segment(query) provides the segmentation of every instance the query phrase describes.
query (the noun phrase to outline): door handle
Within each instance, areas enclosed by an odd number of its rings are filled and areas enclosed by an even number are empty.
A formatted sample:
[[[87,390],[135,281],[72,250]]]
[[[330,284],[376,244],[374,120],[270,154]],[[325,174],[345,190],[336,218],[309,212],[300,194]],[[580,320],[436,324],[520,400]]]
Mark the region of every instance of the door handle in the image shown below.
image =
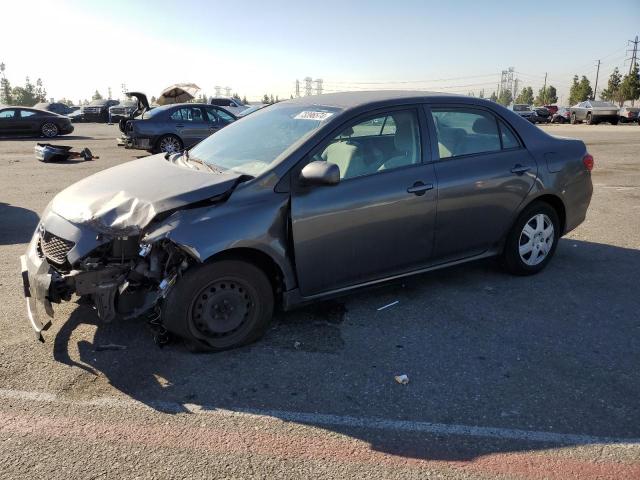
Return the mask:
[[[519,175],[521,175],[527,172],[532,169],[529,167],[523,166],[519,164],[516,164],[511,170],[512,173]]]
[[[184,128],[184,125],[182,124],[178,124],[177,123],[176,128]]]
[[[419,196],[422,195],[427,191],[433,189],[433,184],[425,184],[419,181],[414,183],[414,185],[408,188],[407,189],[407,193],[412,193]]]

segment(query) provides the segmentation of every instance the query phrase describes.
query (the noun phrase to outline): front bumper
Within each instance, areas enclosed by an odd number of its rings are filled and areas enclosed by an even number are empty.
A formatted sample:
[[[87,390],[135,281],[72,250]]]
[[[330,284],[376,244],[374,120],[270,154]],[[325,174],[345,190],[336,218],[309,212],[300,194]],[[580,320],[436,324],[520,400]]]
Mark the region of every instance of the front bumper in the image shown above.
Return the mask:
[[[35,333],[38,340],[43,341],[42,332],[50,327],[52,319],[54,315],[53,308],[49,299],[49,291],[52,279],[52,270],[47,261],[31,254],[32,248],[28,253],[20,257],[24,294],[26,301],[26,311],[29,322]]]

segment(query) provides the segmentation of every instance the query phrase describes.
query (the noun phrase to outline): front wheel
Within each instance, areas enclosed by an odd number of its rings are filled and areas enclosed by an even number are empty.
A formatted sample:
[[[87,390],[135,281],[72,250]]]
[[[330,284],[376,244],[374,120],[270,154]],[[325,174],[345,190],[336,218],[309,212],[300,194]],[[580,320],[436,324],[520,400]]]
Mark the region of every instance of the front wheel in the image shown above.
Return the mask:
[[[590,125],[593,123],[592,118],[592,114],[590,113],[589,112],[586,116],[585,124]]]
[[[572,113],[570,117],[570,124],[575,125],[577,123],[576,114],[574,113]]]
[[[274,297],[272,285],[264,272],[253,264],[238,260],[222,260],[198,266],[187,272],[168,295],[163,311],[163,323],[168,330],[182,337],[192,350],[222,351],[251,343],[260,338],[268,328],[274,310]]]
[[[51,138],[55,137],[59,134],[59,130],[56,124],[51,122],[47,122],[41,126],[41,133],[44,137]]]
[[[521,213],[507,237],[503,258],[506,269],[511,273],[517,275],[531,275],[539,272],[545,267],[554,254],[560,235],[560,224],[557,212],[549,204],[542,202],[534,202]]]

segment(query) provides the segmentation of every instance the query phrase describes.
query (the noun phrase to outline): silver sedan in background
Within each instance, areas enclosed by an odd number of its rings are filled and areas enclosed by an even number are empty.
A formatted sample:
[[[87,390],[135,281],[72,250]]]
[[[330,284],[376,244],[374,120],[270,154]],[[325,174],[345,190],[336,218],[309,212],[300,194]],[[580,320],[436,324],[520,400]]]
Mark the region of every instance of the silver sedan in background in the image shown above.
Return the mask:
[[[613,125],[617,125],[619,118],[619,110],[617,106],[610,102],[602,101],[587,100],[569,108],[571,112],[570,121],[571,124],[575,124],[584,121],[587,125],[603,122],[608,122]]]

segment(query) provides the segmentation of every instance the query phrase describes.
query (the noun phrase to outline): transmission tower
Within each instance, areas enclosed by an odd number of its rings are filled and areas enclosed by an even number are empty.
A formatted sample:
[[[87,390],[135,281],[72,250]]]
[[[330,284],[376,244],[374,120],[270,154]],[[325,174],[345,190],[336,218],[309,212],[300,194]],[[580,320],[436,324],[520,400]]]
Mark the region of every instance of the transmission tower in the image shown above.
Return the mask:
[[[501,79],[498,96],[500,92],[507,91],[513,92],[514,72],[514,68],[509,66],[509,69],[501,71]]]
[[[323,80],[321,79],[317,79],[315,80],[316,88],[316,93],[317,95],[321,95],[323,92]]]
[[[312,95],[312,89],[313,91],[312,85],[313,79],[310,77],[306,77],[304,78],[305,84],[305,96],[309,96]]]
[[[216,97],[220,97],[221,95],[221,88],[220,86],[216,86],[214,87],[215,91],[215,95]]]
[[[629,40],[628,42],[633,44],[632,55],[630,59],[631,60],[629,70],[629,74],[630,76],[631,72],[637,61],[638,46],[639,40],[638,41],[638,36],[636,34],[635,40]]]
[[[232,96],[231,95],[231,87],[227,86],[223,89],[225,90],[225,95],[228,97]]]
[[[296,97],[300,97],[300,82],[297,78],[295,84],[295,95]]]

